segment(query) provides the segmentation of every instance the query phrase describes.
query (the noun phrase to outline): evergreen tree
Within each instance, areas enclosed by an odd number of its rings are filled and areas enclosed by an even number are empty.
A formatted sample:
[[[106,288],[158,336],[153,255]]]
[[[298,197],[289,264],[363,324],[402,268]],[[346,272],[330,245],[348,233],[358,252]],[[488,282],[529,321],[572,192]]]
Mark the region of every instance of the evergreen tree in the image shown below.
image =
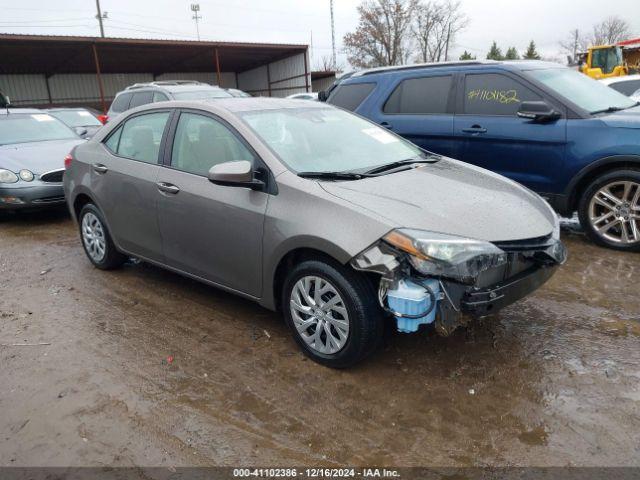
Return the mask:
[[[510,47],[507,51],[505,57],[506,60],[516,60],[520,59],[520,57],[515,47]]]
[[[471,53],[470,53],[465,50],[461,56],[460,55],[459,60],[463,61],[466,60],[476,60],[476,57],[471,55]]]
[[[535,43],[532,39],[525,54],[523,58],[526,59],[536,60],[540,60],[541,58],[536,49]]]
[[[494,41],[488,53],[486,58],[492,60],[502,60],[505,58],[504,57],[500,48],[498,47],[496,42]]]

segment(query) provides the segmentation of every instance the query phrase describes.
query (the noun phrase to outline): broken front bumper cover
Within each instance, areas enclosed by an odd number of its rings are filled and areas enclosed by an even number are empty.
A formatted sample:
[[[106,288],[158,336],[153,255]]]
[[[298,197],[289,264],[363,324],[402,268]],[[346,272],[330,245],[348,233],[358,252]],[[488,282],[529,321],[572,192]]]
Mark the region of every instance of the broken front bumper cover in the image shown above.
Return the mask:
[[[390,311],[385,304],[385,292],[401,279],[415,279],[419,282],[428,278],[437,278],[441,287],[442,295],[438,302],[436,328],[441,334],[450,334],[456,327],[466,323],[469,317],[482,317],[495,312],[523,298],[540,287],[553,276],[558,266],[566,262],[566,249],[559,239],[550,235],[542,238],[513,242],[496,244],[505,256],[505,261],[481,272],[471,281],[441,277],[425,276],[416,271],[408,257],[408,253],[403,252],[383,241],[377,243],[354,258],[351,263],[354,268],[365,271],[374,272],[381,275],[379,299],[383,309]],[[404,317],[397,312],[389,312],[398,317]]]

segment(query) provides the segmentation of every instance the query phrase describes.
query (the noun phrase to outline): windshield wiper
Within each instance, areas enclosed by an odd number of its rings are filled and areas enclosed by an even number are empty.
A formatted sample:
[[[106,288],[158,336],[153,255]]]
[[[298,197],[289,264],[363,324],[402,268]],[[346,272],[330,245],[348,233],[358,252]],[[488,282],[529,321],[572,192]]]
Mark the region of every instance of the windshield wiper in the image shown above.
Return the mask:
[[[392,170],[396,168],[408,165],[419,163],[435,163],[441,159],[441,157],[436,155],[431,155],[426,158],[413,158],[394,162],[376,167],[365,172],[365,174],[376,174],[387,171]]]
[[[363,178],[374,176],[375,175],[369,175],[365,173],[345,172],[300,172],[297,174],[299,177],[313,179],[340,180],[359,180]]]
[[[595,114],[606,113],[611,113],[623,110],[627,109],[626,108],[620,107],[610,106],[610,107],[603,109],[590,112],[593,116]],[[630,108],[632,107],[627,107]]]

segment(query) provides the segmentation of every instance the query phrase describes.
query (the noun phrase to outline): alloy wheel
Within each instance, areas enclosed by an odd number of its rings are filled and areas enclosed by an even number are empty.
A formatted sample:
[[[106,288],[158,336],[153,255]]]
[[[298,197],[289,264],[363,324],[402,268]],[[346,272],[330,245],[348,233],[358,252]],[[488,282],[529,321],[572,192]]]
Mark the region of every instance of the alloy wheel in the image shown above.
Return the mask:
[[[591,199],[588,212],[591,225],[600,236],[608,241],[623,245],[635,244],[640,242],[640,184],[632,181],[616,181],[606,185],[598,190]]]
[[[101,222],[95,214],[88,212],[83,216],[82,223],[82,239],[87,252],[93,261],[99,263],[104,259],[106,252],[106,241],[103,227]]]
[[[346,306],[342,298],[335,287],[325,279],[317,276],[304,276],[295,283],[290,295],[290,309],[294,325],[297,333],[310,348],[322,354],[334,354],[341,350],[346,344],[349,334],[350,323]]]

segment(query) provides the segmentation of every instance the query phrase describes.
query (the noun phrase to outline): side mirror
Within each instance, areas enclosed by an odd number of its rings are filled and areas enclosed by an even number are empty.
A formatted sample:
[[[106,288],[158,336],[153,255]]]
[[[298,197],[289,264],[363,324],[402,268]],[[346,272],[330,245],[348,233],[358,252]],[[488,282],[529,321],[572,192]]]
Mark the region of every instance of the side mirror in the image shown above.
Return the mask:
[[[526,101],[522,102],[517,113],[517,117],[528,119],[539,123],[557,120],[557,119],[561,118],[561,114],[555,110],[549,104],[544,101]]]
[[[318,92],[318,100],[321,102],[326,102],[328,97],[327,92],[324,90],[322,90]]]
[[[81,137],[85,137],[87,135],[88,131],[86,128],[82,127],[74,127],[74,130],[77,135]]]
[[[265,186],[264,182],[255,178],[252,163],[243,159],[242,161],[230,161],[215,165],[208,171],[208,180],[215,184],[227,186],[235,186],[249,188],[253,190],[262,190]]]

